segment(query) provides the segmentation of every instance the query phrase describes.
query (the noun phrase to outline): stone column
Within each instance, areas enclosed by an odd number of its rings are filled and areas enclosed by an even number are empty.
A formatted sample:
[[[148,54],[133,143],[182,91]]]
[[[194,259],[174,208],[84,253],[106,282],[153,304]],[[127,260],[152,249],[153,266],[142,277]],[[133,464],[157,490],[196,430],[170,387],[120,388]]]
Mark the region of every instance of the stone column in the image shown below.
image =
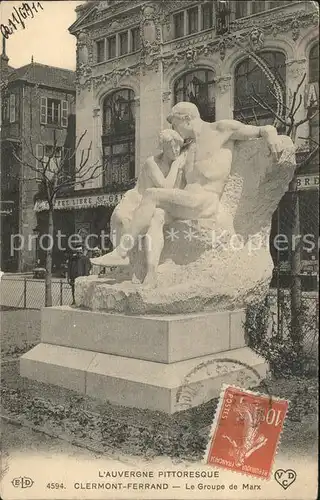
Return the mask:
[[[157,3],[152,3],[143,7],[141,17],[140,30],[142,47],[141,51],[140,102],[141,123],[140,124],[140,164],[142,164],[149,155],[154,154],[157,150],[158,140],[158,136],[163,124],[163,104],[162,100],[163,80],[163,71],[161,57],[161,47],[162,39],[161,22]]]
[[[140,87],[140,111],[141,115],[140,132],[140,164],[143,164],[147,157],[156,152],[158,144],[158,138],[161,128],[163,120],[163,110],[161,76],[161,72],[153,70],[146,70],[141,76]]]
[[[140,140],[141,135],[140,130],[141,125],[140,108],[140,97],[136,95],[135,100],[135,176],[137,177],[140,171],[141,166],[140,151],[140,144],[141,138]]]
[[[227,119],[233,119],[233,109],[234,107],[232,98],[231,85],[231,76],[232,75],[228,74],[223,76],[217,77],[215,89],[216,89],[216,120]]]
[[[101,112],[101,107],[97,107],[93,109],[93,142],[92,146],[93,150],[93,165],[100,164],[103,169],[102,161],[103,163],[103,155],[101,137],[102,133]],[[86,188],[97,188],[102,186],[103,180],[102,175],[97,178],[93,179],[86,183]]]
[[[78,88],[78,93],[76,103],[76,135],[78,140],[85,131],[87,131],[77,151],[76,156],[77,168],[79,168],[81,159],[83,149],[86,156],[87,149],[92,141],[92,148],[87,166],[94,164],[95,153],[94,148],[95,148],[94,131],[94,120],[92,111],[94,106],[92,91],[92,83],[89,78],[88,81],[79,85]],[[77,190],[83,189],[82,184],[77,184],[75,188]]]
[[[164,129],[169,128],[171,127],[167,121],[166,120],[166,119],[170,112],[172,107],[173,107],[173,93],[171,90],[167,90],[162,92],[163,110],[163,127]]]

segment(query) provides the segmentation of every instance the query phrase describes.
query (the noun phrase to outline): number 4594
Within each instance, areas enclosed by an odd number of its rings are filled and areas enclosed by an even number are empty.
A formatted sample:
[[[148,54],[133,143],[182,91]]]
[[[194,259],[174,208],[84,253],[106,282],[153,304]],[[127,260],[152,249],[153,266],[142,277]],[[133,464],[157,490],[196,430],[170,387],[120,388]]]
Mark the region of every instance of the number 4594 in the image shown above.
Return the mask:
[[[52,489],[63,489],[65,488],[63,483],[48,483],[47,486],[47,488]]]

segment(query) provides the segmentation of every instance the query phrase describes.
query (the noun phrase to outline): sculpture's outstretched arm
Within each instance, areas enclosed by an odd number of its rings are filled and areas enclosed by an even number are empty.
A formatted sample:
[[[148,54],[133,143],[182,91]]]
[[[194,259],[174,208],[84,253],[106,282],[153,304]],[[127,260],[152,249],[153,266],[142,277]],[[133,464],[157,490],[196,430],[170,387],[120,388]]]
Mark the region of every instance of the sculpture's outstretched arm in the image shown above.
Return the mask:
[[[247,125],[242,123],[235,120],[221,120],[215,124],[218,130],[226,134],[226,140],[247,140],[262,137],[266,140],[267,143],[274,160],[277,161],[280,155],[281,151],[280,144],[276,128],[270,125],[262,126],[260,127],[251,125]]]

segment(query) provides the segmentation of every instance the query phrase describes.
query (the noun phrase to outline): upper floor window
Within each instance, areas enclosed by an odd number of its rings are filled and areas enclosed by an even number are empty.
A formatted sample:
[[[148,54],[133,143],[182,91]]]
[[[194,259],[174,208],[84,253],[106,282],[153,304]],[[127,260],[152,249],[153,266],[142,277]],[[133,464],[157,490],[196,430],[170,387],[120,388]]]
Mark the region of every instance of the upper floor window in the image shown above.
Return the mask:
[[[99,63],[130,53],[137,52],[140,48],[140,31],[139,26],[126,31],[116,34],[105,39],[100,40],[96,41],[96,62]]]
[[[256,0],[252,2],[252,14],[257,14],[255,13],[263,12],[265,9],[266,11],[266,2],[264,1]]]
[[[16,122],[17,117],[16,108],[17,101],[16,98],[16,94],[13,94],[13,93],[3,99],[2,110],[2,114],[3,122],[6,123],[12,123]]]
[[[131,46],[131,52],[135,52],[139,50],[140,48],[140,28],[138,27],[130,30]]]
[[[186,101],[194,103],[198,108],[202,119],[206,121],[213,122],[215,119],[215,97],[214,74],[211,70],[196,70],[183,75],[175,82],[174,89],[174,97],[175,103],[182,101]]]
[[[174,14],[173,16],[174,38],[178,38],[192,34],[204,30],[209,29],[213,27],[213,7],[212,2],[208,2],[203,4],[192,7]]]
[[[241,18],[247,16],[248,3],[249,2],[240,0],[235,2],[235,18]]]
[[[122,55],[127,54],[129,49],[128,44],[128,33],[127,31],[120,34],[119,35],[119,51],[120,55]]]
[[[284,0],[280,1],[269,1],[269,9],[271,9],[284,6],[288,4],[292,3],[292,0]]]
[[[133,133],[135,129],[135,115],[134,110],[135,104],[133,91],[128,89],[120,90],[113,93],[109,96],[105,98],[103,105],[103,135],[115,135]]]
[[[41,124],[46,124],[59,126],[64,127],[68,127],[68,101],[64,100],[55,99],[44,97],[41,98],[40,121]]]
[[[178,13],[173,16],[174,22],[174,34],[175,38],[179,38],[184,36],[185,35],[185,31],[184,22],[185,12],[183,11]]]
[[[282,7],[292,2],[292,0],[277,1],[259,0],[251,0],[245,1],[239,0],[235,0],[231,2],[233,5],[233,9],[234,15],[236,19],[252,15],[253,14],[257,14],[268,10],[273,8]]]
[[[105,39],[103,39],[96,42],[97,52],[97,62],[103,62],[105,59],[106,54]]]
[[[235,119],[254,125],[261,125],[273,123],[274,115],[262,105],[264,101],[272,108],[277,109],[277,102],[274,94],[272,81],[269,80],[253,59],[247,58],[236,67],[235,74],[234,116]],[[268,67],[281,86],[283,91],[283,97],[285,100],[285,83],[286,75],[285,56],[280,52],[273,51],[267,52],[258,53],[259,56]],[[256,99],[261,102],[261,105],[257,104]]]
[[[319,78],[319,45],[317,44],[311,48],[309,55],[309,82],[318,82]]]
[[[199,31],[199,15],[198,8],[197,6],[187,10],[188,26],[188,34],[190,34],[195,33]]]
[[[204,30],[209,29],[213,27],[213,4],[211,3],[207,3],[202,6],[202,29]]]
[[[117,49],[116,36],[112,36],[107,39],[107,59],[112,59],[116,57],[117,55]]]
[[[306,104],[310,118],[309,123],[309,143],[310,150],[314,150],[319,142],[319,71],[319,46],[318,43],[312,47],[309,54],[309,85],[307,91],[307,100]],[[312,158],[312,164],[318,172],[319,160],[319,152]]]
[[[10,123],[14,123],[16,120],[16,95],[14,94],[10,94],[9,103],[9,121]]]

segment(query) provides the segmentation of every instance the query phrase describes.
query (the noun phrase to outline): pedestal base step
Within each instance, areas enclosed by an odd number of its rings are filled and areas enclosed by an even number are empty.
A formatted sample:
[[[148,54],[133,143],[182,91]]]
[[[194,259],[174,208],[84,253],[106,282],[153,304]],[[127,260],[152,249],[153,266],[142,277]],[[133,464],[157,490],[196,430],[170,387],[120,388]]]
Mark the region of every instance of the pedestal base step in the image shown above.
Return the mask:
[[[41,343],[20,358],[20,372],[21,376],[41,382],[66,388],[97,399],[125,406],[166,412],[171,414],[204,403],[219,395],[223,383],[234,384],[244,388],[254,387],[266,376],[267,365],[263,359],[247,347],[235,349],[220,353],[168,364],[130,358],[49,344]]]
[[[41,339],[43,343],[120,356],[165,363],[170,363],[212,354],[246,346],[244,331],[245,312],[241,310],[203,313],[183,315],[143,316],[133,316],[100,312],[87,311],[66,306],[43,308],[41,312]]]

